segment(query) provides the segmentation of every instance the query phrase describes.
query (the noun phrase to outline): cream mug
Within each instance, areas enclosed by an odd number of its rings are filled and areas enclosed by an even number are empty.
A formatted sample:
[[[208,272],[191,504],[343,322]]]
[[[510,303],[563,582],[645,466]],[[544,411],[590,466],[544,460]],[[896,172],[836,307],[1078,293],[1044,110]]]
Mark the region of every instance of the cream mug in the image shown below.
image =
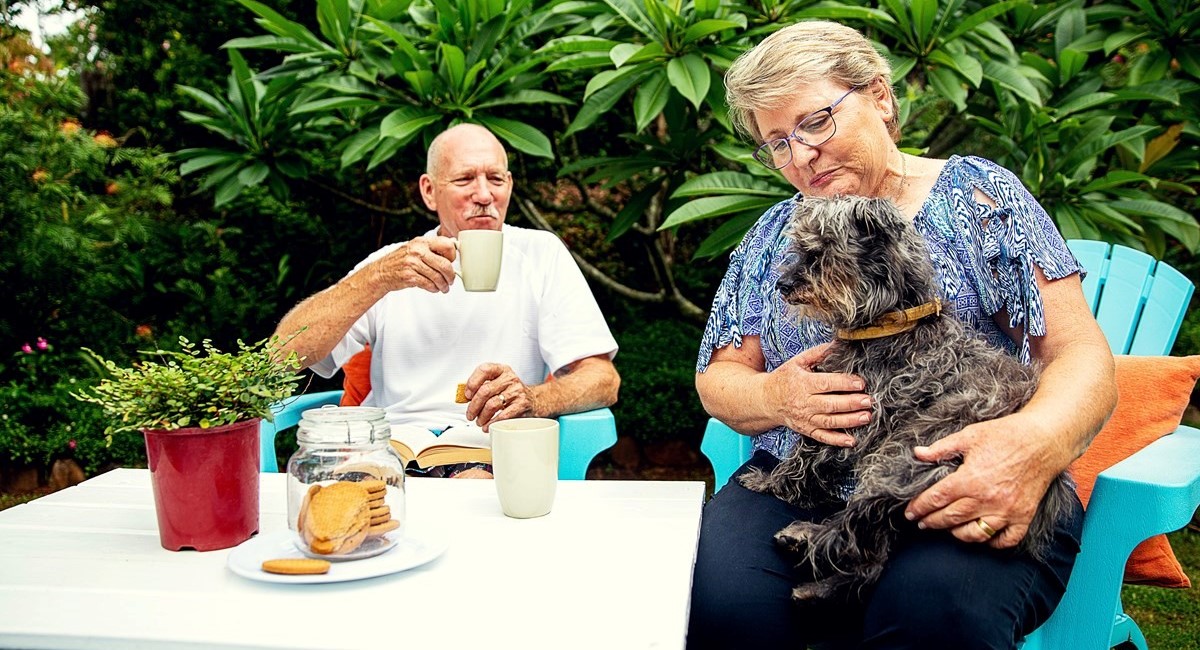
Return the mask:
[[[516,418],[491,423],[489,429],[491,440],[493,473],[501,508],[505,515],[515,518],[533,518],[549,514],[554,500],[557,483],[559,447],[559,425],[557,420],[542,418]]]
[[[503,246],[503,232],[495,230],[461,230],[457,236],[456,247],[458,251],[458,275],[462,278],[464,290],[473,292],[495,291],[501,270]]]

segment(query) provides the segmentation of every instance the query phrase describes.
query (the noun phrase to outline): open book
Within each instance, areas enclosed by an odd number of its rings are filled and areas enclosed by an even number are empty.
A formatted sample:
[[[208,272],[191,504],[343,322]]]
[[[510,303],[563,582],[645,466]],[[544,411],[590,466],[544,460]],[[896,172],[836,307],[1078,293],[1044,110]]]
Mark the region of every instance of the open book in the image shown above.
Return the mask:
[[[440,436],[417,426],[396,425],[391,428],[391,445],[401,457],[406,468],[414,464],[422,469],[442,465],[472,462],[491,463],[490,437],[482,429],[474,425],[457,426],[446,429]]]

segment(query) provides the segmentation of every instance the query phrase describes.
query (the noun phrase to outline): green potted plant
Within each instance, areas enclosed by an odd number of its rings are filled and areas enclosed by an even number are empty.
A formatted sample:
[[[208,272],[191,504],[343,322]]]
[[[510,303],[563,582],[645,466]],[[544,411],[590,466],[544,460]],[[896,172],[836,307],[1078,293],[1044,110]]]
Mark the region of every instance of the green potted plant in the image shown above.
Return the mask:
[[[213,550],[235,546],[257,532],[260,458],[259,427],[261,418],[274,419],[270,406],[292,395],[302,378],[296,353],[282,354],[277,337],[250,345],[238,340],[238,351],[224,354],[205,339],[199,347],[181,336],[179,351],[161,350],[141,353],[149,357],[125,369],[87,349],[111,374],[94,387],[73,395],[78,399],[100,405],[112,421],[105,433],[110,443],[114,432],[141,431],[145,438],[162,547],[169,549]]]

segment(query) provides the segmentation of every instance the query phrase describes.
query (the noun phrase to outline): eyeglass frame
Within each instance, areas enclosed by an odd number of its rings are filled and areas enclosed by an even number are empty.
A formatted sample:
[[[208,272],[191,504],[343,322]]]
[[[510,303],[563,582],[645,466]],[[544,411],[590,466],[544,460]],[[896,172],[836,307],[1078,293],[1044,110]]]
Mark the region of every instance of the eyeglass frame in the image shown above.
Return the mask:
[[[766,141],[754,149],[752,156],[755,160],[769,169],[775,170],[782,169],[792,162],[794,155],[791,142],[795,141],[811,148],[819,147],[826,143],[836,135],[837,129],[836,121],[833,116],[833,109],[853,93],[866,87],[868,84],[861,84],[852,87],[844,94],[828,106],[809,113],[800,120],[788,135],[782,138],[774,138]],[[812,144],[805,142],[803,138],[796,134],[797,129],[814,116],[821,113],[826,113],[834,126],[828,137],[818,143]],[[777,166],[772,166],[758,157],[758,152],[765,150],[769,158],[773,161],[774,157],[767,146],[781,141],[788,144],[789,158]]]

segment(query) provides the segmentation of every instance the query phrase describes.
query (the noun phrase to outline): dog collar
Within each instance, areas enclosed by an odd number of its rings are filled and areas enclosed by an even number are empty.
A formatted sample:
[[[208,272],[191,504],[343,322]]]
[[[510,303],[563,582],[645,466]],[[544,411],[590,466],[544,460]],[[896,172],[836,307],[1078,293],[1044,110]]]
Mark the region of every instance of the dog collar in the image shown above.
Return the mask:
[[[940,299],[936,298],[932,301],[905,310],[886,313],[869,326],[850,330],[840,329],[836,330],[836,338],[843,340],[859,340],[880,338],[908,331],[914,328],[920,320],[930,316],[940,316],[942,307]]]

